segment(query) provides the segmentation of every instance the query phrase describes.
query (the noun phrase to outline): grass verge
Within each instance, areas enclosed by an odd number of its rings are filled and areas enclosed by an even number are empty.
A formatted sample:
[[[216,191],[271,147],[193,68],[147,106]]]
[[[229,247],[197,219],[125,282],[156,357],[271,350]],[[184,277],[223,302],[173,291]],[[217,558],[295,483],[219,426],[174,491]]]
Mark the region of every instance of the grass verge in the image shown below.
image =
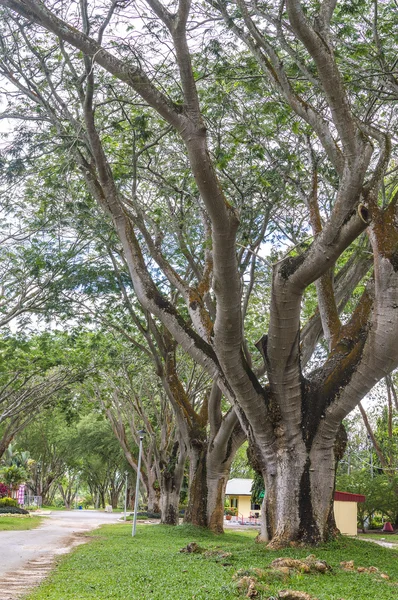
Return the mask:
[[[33,529],[39,526],[43,518],[36,516],[8,517],[4,517],[0,516],[0,531],[21,530],[28,530]]]
[[[371,543],[345,538],[317,548],[292,548],[281,551],[270,551],[261,544],[255,544],[255,532],[228,532],[221,537],[187,526],[172,527],[143,525],[138,527],[136,538],[131,538],[131,525],[118,524],[103,527],[90,535],[91,543],[79,547],[69,556],[62,558],[50,578],[29,596],[27,600],[111,600],[121,599],[138,600],[226,600],[246,597],[247,589],[239,590],[234,575],[239,571],[239,577],[250,576],[254,569],[266,570],[270,563],[278,557],[304,558],[312,553],[332,566],[332,571],[324,574],[318,573],[310,575],[301,573],[281,577],[265,576],[259,587],[257,598],[262,599],[277,596],[279,590],[288,588],[307,592],[319,600],[392,600],[398,597],[398,552]],[[354,561],[355,567],[376,567],[381,571],[372,573],[342,570],[340,561]],[[187,554],[178,552],[190,542],[195,542],[207,552]],[[389,580],[380,578],[380,572],[388,574]]]

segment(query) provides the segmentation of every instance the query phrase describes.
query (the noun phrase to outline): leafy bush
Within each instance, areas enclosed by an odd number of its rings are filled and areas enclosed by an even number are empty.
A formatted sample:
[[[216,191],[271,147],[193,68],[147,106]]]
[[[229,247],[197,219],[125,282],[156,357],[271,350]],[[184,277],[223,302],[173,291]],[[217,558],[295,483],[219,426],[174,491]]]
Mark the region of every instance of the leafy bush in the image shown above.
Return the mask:
[[[94,500],[92,495],[89,494],[84,496],[80,503],[83,507],[84,509],[88,509],[89,507],[94,506]]]
[[[238,512],[236,507],[228,507],[230,508],[226,508],[225,511],[224,510],[226,516],[237,516],[237,514]]]
[[[373,519],[372,517],[369,521],[369,529],[373,529],[371,530],[378,529],[382,529],[383,527],[384,522],[381,516],[379,515],[373,515]]]
[[[137,514],[137,519],[160,519],[161,517],[160,513],[157,513],[149,511],[138,511]],[[129,516],[126,518],[129,520],[133,520],[133,515],[135,514],[130,512]]]
[[[29,512],[17,506],[0,506],[0,514],[29,514]]]
[[[149,511],[141,511],[137,512],[137,517],[157,519],[161,517],[160,513],[157,513]]]
[[[0,499],[7,496],[8,497],[10,493],[10,491],[7,485],[1,482],[0,483]]]
[[[16,507],[18,506],[18,502],[14,499],[6,496],[7,497],[0,498],[0,507],[3,506],[11,506]]]
[[[57,508],[65,508],[65,504],[63,499],[59,497],[57,498],[55,498],[52,503],[51,506],[53,506]]]

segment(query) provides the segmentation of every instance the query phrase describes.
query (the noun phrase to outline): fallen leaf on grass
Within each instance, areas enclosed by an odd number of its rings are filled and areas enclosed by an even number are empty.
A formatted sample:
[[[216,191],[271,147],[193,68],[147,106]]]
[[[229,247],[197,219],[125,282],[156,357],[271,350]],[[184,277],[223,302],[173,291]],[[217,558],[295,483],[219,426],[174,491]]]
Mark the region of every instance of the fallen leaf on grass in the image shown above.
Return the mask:
[[[310,554],[307,558],[302,560],[287,558],[278,558],[273,561],[270,566],[275,569],[279,570],[282,572],[286,573],[286,569],[292,569],[302,573],[307,573],[316,572],[325,573],[332,570],[330,566],[325,561],[317,559],[316,555]]]
[[[279,599],[288,600],[315,600],[317,599],[313,597],[308,594],[309,593],[293,590],[288,590],[283,590],[279,591],[278,596]]]
[[[180,550],[181,553],[199,553],[203,552],[203,549],[195,542],[190,542],[192,543],[188,543],[186,547],[185,547]]]

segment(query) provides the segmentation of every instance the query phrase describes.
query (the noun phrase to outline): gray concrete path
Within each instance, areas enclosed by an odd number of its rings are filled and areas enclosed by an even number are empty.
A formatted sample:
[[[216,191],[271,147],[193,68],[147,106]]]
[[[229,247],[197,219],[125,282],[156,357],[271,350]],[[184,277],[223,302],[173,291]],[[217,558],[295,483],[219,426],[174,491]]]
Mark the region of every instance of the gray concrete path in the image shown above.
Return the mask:
[[[68,552],[71,548],[83,542],[85,538],[78,535],[96,528],[101,524],[114,523],[122,516],[117,513],[105,513],[97,511],[55,511],[43,518],[43,523],[36,529],[25,531],[0,531],[0,600],[13,600],[18,597],[29,588],[38,584],[52,569],[54,556]]]
[[[363,541],[370,542],[377,544],[384,547],[392,549],[397,549],[398,551],[398,543],[396,542],[392,542],[386,541],[389,539],[387,538],[382,538],[384,539],[378,538],[367,538],[360,536],[359,536],[355,539],[359,539]]]

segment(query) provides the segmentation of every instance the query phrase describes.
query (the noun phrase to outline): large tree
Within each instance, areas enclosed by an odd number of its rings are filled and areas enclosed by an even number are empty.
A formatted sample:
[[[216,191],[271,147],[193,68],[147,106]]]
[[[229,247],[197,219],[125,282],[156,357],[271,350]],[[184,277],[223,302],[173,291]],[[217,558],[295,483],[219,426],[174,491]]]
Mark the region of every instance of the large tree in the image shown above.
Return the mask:
[[[302,3],[296,0],[260,4],[212,2],[205,16],[201,7],[184,0],[164,4],[151,0],[138,4],[110,3],[103,14],[84,0],[76,3],[1,0],[9,26],[3,28],[2,72],[27,100],[18,106],[20,118],[50,119],[56,134],[67,137],[88,188],[113,223],[120,240],[136,294],[143,307],[161,321],[181,347],[211,375],[233,406],[252,446],[268,492],[264,503],[262,536],[276,546],[296,539],[314,543],[326,539],[333,530],[332,501],[335,472],[335,444],[342,420],[374,385],[398,364],[397,330],[398,326],[398,237],[394,185],[386,195],[383,182],[393,149],[388,132],[393,116],[380,86],[380,73],[371,73],[365,84],[355,76],[365,64],[359,34],[367,25],[367,2],[352,10],[333,0]],[[242,293],[242,257],[256,254],[264,236],[243,239],[244,254],[237,249],[241,222],[235,202],[214,154],[214,138],[207,131],[206,74],[196,70],[198,52],[224,34],[217,18],[213,31],[203,24],[221,13],[231,34],[243,41],[254,60],[250,63],[261,83],[257,91],[284,102],[298,121],[292,124],[291,149],[307,140],[308,158],[302,160],[295,182],[312,235],[310,242],[279,258],[273,265],[269,314],[258,314],[268,332],[257,345],[264,359],[263,368],[255,372],[244,331],[245,297]],[[134,187],[128,190],[113,165],[101,107],[109,105],[112,80],[153,110],[173,133],[170,144],[180,151],[182,141],[200,199],[206,242],[201,267],[189,278],[156,232],[160,226],[142,216],[146,205]],[[350,248],[366,229],[374,269],[362,295],[342,322],[333,277]],[[300,339],[302,302],[305,292],[315,281],[326,352],[319,368],[312,373],[302,368]],[[380,13],[373,23],[379,41],[387,20]],[[138,17],[144,25],[134,30],[131,25]],[[384,85],[394,85],[386,72]],[[178,295],[165,294],[169,285]],[[164,278],[156,281],[157,269]]]
[[[107,307],[102,292],[99,307],[92,292],[84,300],[81,285],[77,296],[70,290],[67,303],[77,303],[81,316],[87,314],[114,333],[106,337],[110,357],[108,363],[102,367],[99,381],[94,386],[89,381],[89,386],[105,410],[130,465],[137,471],[139,437],[138,430],[144,427],[148,433],[144,441],[142,477],[146,489],[149,509],[158,512],[160,507],[162,522],[177,525],[179,499],[186,461],[189,460],[189,501],[184,520],[196,525],[208,527],[222,533],[225,492],[230,466],[238,447],[243,443],[245,436],[234,411],[225,401],[217,385],[212,385],[206,372],[193,362],[179,349],[167,330],[148,315],[144,316],[136,311],[130,297],[130,290],[122,281],[128,282],[128,273],[117,267],[117,280],[121,290],[123,303],[116,303],[115,298],[109,297],[110,303]]]

